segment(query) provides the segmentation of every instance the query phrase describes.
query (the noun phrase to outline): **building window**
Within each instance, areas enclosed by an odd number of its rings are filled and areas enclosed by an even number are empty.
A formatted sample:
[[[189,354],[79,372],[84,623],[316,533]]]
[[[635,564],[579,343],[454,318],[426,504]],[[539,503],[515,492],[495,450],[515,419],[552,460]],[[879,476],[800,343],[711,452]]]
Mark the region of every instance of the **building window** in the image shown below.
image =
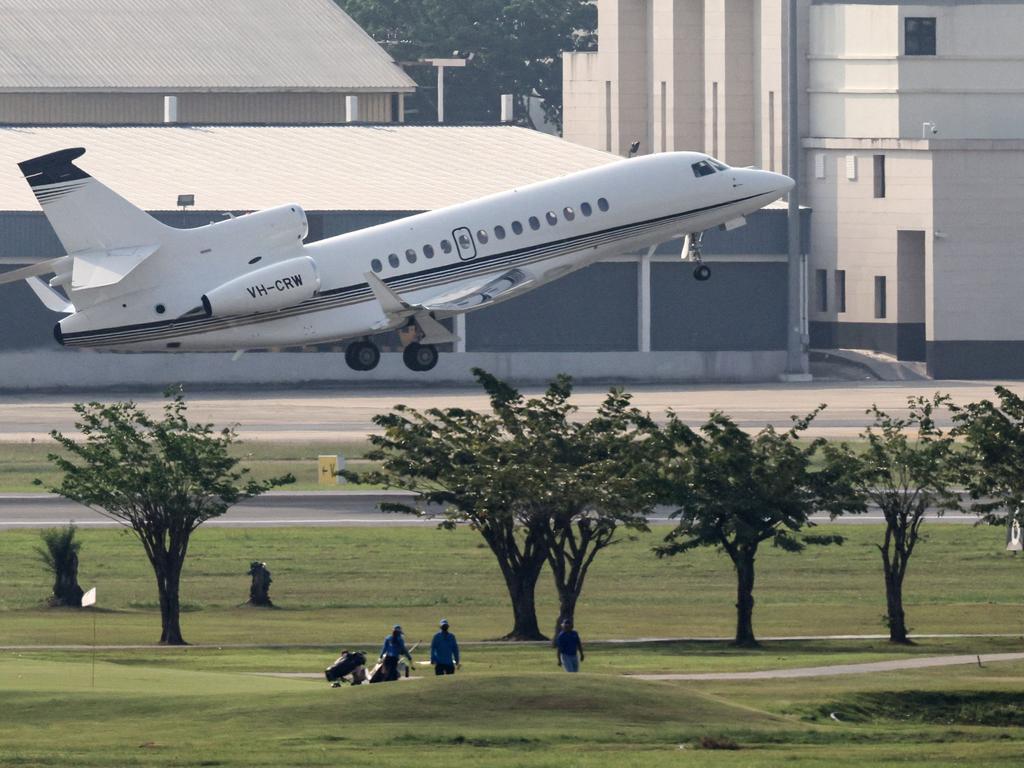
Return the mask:
[[[936,17],[905,17],[905,40],[904,51],[906,56],[925,55],[936,56]]]
[[[513,221],[511,225],[512,230],[515,235],[520,235],[523,231],[523,225],[518,221]]]
[[[826,269],[815,269],[815,288],[816,308],[818,312],[828,312],[827,276],[828,273]]]
[[[885,155],[873,155],[874,171],[874,198],[886,198],[885,175]]]
[[[836,309],[837,313],[846,313],[846,291],[845,270],[836,270],[834,274],[834,289]]]
[[[886,276],[875,276],[874,281],[874,297],[875,311],[874,316],[877,320],[886,318]]]

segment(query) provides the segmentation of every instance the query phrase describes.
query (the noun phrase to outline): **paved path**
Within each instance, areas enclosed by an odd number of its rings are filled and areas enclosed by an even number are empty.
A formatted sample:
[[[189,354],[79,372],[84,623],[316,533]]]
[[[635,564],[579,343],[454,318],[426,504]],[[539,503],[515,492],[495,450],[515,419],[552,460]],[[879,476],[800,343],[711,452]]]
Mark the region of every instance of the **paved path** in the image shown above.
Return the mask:
[[[829,404],[808,434],[843,437],[854,437],[869,420],[864,411],[873,404],[893,414],[905,412],[907,397],[948,391],[959,404],[992,397],[994,382],[927,381],[923,382],[895,382],[655,386],[629,387],[635,405],[659,418],[670,408],[689,424],[703,423],[711,410],[723,410],[742,426],[756,430],[769,423],[789,428],[791,414],[805,414],[822,403]],[[236,424],[242,439],[334,443],[364,440],[367,434],[377,430],[371,420],[374,415],[388,411],[398,402],[420,409],[457,406],[486,411],[489,402],[478,388],[397,388],[389,390],[332,387],[270,390],[189,392],[189,414],[196,420],[213,422],[217,426]],[[74,402],[91,399],[120,400],[133,399],[148,409],[159,410],[164,402],[158,392],[126,393],[37,394],[0,393],[0,442],[49,441],[48,432],[52,429],[73,433],[75,416],[71,408]],[[580,418],[592,417],[607,391],[604,387],[577,387],[573,400],[579,407]],[[1013,391],[1024,392],[1021,382],[1006,383]],[[539,392],[536,387],[523,389],[530,396]]]
[[[1024,660],[1024,653],[1001,653],[995,654],[936,656],[864,663],[756,671],[748,672],[672,674],[646,674],[628,675],[634,679],[660,681],[734,681],[818,677],[875,673],[904,670],[975,664],[982,665],[986,663]]]
[[[355,491],[347,492],[325,491],[274,491],[235,506],[224,515],[204,523],[205,527],[365,526],[435,526],[437,521],[400,514],[380,512],[378,504],[383,501],[409,501],[413,494],[400,491]],[[113,528],[120,524],[94,511],[51,494],[34,493],[30,494],[0,494],[0,530],[32,529],[61,526],[73,522],[80,528]],[[880,524],[884,518],[877,511],[836,519],[841,524]],[[978,522],[975,515],[948,514],[940,518],[930,517],[934,522],[972,524]],[[648,521],[654,524],[668,523],[672,507],[659,507]],[[813,517],[817,523],[829,523],[827,514]]]

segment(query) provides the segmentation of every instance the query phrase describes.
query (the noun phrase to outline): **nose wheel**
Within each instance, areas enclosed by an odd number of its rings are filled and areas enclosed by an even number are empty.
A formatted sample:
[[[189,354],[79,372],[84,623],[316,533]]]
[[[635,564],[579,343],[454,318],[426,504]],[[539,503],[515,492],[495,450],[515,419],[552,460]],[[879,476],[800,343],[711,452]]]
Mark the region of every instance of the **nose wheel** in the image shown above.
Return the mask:
[[[702,282],[709,280],[711,275],[711,269],[702,261],[702,247],[703,231],[695,234],[689,233],[684,236],[681,257],[684,262],[697,263],[693,273],[695,280]]]
[[[367,371],[371,370],[377,366],[380,360],[380,352],[377,346],[371,342],[363,340],[349,344],[345,351],[345,359],[348,366],[352,369],[358,371]]]
[[[403,360],[406,366],[411,370],[419,372],[423,372],[428,371],[434,368],[438,362],[439,354],[435,346],[431,344],[421,344],[418,342],[412,342],[403,350]]]

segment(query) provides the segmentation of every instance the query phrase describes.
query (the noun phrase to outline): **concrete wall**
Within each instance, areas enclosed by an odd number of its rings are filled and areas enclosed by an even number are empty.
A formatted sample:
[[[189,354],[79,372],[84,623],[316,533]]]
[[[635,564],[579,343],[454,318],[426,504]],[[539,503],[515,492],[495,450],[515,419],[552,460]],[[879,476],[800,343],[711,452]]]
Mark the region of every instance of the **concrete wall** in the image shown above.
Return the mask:
[[[65,125],[72,124],[162,124],[164,116],[164,95],[178,96],[179,122],[199,124],[233,124],[246,123],[297,124],[302,123],[321,124],[345,122],[345,93],[284,92],[262,93],[168,93],[0,93],[0,123]],[[392,93],[364,93],[358,94],[361,122],[390,122],[398,117],[392,115]]]

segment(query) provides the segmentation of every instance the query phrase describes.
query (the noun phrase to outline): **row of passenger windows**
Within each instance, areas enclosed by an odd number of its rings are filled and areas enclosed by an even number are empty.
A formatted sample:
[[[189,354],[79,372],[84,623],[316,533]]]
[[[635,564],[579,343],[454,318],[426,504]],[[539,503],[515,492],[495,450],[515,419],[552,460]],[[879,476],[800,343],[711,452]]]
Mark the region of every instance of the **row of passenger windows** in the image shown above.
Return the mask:
[[[492,235],[497,240],[503,240],[509,235],[504,225],[495,225],[492,231],[480,228],[476,233],[476,241],[482,245],[488,243]],[[464,252],[472,253],[473,243],[467,233],[461,233],[458,238],[458,247]],[[566,206],[561,213],[563,219],[568,222],[574,221],[577,216],[576,209]],[[582,202],[579,207],[579,213],[584,217],[590,217],[594,211],[590,202]],[[558,225],[559,217],[555,211],[549,211],[543,216],[546,223],[551,226]],[[413,248],[405,250],[405,260],[410,264],[416,263],[420,254]],[[541,230],[541,220],[536,216],[530,216],[527,220],[527,224],[532,231]],[[510,228],[513,235],[521,235],[525,230],[523,223],[518,220],[511,222]],[[433,245],[425,244],[422,248],[422,256],[427,259],[431,259],[437,254]],[[400,267],[401,259],[397,253],[390,253],[387,258],[388,265],[393,268]],[[454,247],[449,239],[442,239],[439,245],[442,253],[450,254]],[[610,205],[606,198],[602,197],[597,200],[597,209],[601,212],[608,212]],[[380,259],[374,258],[371,262],[371,268],[376,273],[383,272],[384,264]]]

